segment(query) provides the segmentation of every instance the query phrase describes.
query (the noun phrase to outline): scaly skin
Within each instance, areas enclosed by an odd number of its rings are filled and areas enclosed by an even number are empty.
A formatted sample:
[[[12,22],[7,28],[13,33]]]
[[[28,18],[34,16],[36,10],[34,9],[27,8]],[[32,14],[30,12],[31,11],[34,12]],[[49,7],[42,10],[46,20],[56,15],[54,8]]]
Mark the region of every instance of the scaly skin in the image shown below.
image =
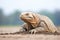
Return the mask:
[[[42,31],[47,32],[54,33],[58,32],[57,28],[55,26],[51,20],[51,19],[46,16],[38,14],[39,13],[28,12],[25,12],[21,13],[20,17],[25,23],[25,25],[24,23],[22,27],[27,31],[31,33],[44,32]]]

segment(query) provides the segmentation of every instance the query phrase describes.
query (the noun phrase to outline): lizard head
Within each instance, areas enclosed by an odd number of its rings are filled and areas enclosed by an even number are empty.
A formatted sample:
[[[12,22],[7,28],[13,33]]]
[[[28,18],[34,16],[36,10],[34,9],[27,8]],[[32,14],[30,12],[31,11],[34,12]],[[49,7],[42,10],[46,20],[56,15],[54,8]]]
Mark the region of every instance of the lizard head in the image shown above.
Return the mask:
[[[33,12],[24,12],[22,13],[21,13],[20,17],[24,22],[33,24],[37,25],[36,24],[39,20],[39,18],[37,14]]]

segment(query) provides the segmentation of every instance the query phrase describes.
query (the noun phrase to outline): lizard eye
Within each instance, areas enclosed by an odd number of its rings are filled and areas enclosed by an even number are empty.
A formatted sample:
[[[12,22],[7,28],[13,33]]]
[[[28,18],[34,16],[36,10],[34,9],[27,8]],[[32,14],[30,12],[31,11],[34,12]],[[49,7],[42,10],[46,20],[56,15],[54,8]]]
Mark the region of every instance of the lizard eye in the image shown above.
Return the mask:
[[[26,15],[29,15],[27,12]]]

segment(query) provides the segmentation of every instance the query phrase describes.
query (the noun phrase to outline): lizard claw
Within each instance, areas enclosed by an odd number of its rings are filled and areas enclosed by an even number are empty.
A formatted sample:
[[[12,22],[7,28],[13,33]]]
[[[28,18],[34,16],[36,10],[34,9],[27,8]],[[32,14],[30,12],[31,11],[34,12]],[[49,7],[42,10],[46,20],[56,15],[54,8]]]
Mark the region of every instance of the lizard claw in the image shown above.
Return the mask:
[[[35,29],[33,29],[29,31],[31,34],[36,34],[37,32],[37,30]]]

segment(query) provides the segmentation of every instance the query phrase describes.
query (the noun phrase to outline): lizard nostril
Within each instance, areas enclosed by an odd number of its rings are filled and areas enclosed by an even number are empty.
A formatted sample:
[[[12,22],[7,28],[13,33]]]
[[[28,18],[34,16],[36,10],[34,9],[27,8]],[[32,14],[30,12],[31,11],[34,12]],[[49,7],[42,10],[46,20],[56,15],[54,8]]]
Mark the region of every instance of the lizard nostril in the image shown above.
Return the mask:
[[[20,16],[23,17],[23,15]]]

